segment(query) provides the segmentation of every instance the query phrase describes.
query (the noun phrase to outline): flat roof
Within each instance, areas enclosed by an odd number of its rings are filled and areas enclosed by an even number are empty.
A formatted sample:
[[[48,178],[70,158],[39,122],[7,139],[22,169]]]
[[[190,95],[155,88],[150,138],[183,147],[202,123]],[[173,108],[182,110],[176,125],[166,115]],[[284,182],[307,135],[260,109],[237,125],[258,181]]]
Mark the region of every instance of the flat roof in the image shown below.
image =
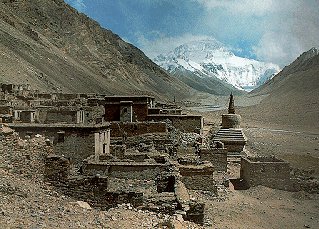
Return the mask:
[[[76,124],[58,123],[47,124],[33,123],[7,123],[10,128],[46,128],[72,128],[87,129],[91,129],[106,128],[110,127],[110,123],[108,122],[106,122],[102,124]]]

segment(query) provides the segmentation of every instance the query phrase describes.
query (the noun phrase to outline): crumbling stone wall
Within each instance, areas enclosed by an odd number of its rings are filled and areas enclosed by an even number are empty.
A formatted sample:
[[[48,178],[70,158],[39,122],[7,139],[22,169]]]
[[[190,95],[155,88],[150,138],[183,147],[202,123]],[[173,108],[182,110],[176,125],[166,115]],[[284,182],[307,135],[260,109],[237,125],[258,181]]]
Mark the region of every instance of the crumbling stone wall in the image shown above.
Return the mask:
[[[195,190],[216,191],[216,188],[214,180],[213,175],[214,170],[212,166],[200,165],[197,166],[193,165],[180,165],[179,168],[180,173],[181,177],[181,181],[183,182],[188,189]]]
[[[247,157],[243,157],[241,160],[240,178],[244,180],[249,187],[253,186],[262,185],[272,188],[286,190],[292,190],[292,184],[290,178],[290,173],[291,169],[289,163],[274,157],[259,157],[255,158]]]
[[[104,164],[102,163],[90,163],[83,166],[84,173],[87,175],[101,174],[102,175],[122,179],[129,179],[150,180],[155,180],[158,176],[160,174],[165,171],[167,166],[158,164],[137,163],[135,162],[121,162],[115,163],[109,162]]]
[[[87,177],[80,177],[68,180],[63,186],[58,186],[61,192],[78,200],[81,200],[87,202],[92,206],[99,209],[103,210],[107,210],[112,207],[116,207],[118,204],[127,203],[131,203],[134,207],[140,206],[143,202],[143,193],[139,193],[131,192],[128,193],[124,192],[107,192],[108,182],[108,177],[89,176]]]
[[[77,121],[77,111],[75,110],[71,110],[59,108],[43,108],[38,110],[38,118],[37,118],[39,123],[70,123],[70,124],[78,122]]]
[[[83,128],[75,126],[69,125],[68,126],[62,125],[36,125],[32,126],[28,125],[11,125],[16,130],[21,138],[25,138],[29,136],[33,137],[39,134],[50,140],[55,154],[59,155],[63,155],[68,158],[70,158],[71,163],[80,164],[85,159],[91,155],[95,153],[95,142],[94,133],[99,131],[98,128]]]
[[[63,155],[66,157],[70,158],[72,162],[77,162],[79,163],[86,158],[93,154],[94,154],[94,134],[92,133],[78,132],[77,134],[76,132],[70,133],[66,132],[64,136],[64,140],[59,140],[57,136],[56,138],[56,133],[54,133],[55,137],[54,143],[53,146],[55,153],[59,155]]]
[[[200,151],[200,159],[203,161],[207,161],[211,162],[214,167],[215,171],[227,171],[227,151],[226,149],[210,148],[212,149],[205,148],[201,148]]]
[[[201,133],[203,127],[203,123],[202,116],[178,115],[149,115],[148,118],[148,120],[159,121],[164,121],[167,119],[169,119],[172,123],[172,124],[175,128],[184,132],[190,132]]]
[[[166,123],[162,122],[136,122],[132,123],[126,122],[112,122],[110,127],[111,131],[111,137],[123,137],[123,135],[127,135],[125,136],[128,137],[145,134],[150,133],[158,133],[163,132],[163,133],[167,132],[167,130]]]

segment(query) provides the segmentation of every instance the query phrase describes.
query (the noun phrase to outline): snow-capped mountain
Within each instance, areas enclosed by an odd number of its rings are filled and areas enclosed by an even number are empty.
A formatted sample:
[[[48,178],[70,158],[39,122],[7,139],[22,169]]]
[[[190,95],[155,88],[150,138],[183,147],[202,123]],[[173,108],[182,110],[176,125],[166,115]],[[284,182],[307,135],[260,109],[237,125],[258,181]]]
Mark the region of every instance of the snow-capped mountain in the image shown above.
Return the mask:
[[[189,71],[202,78],[211,77],[216,77],[238,88],[246,90],[250,90],[262,84],[280,71],[279,66],[271,63],[265,63],[250,59],[239,57],[233,53],[221,43],[214,39],[209,39],[207,40],[193,41],[179,46],[167,54],[162,54],[156,57],[154,60],[157,64],[169,72],[184,71]]]

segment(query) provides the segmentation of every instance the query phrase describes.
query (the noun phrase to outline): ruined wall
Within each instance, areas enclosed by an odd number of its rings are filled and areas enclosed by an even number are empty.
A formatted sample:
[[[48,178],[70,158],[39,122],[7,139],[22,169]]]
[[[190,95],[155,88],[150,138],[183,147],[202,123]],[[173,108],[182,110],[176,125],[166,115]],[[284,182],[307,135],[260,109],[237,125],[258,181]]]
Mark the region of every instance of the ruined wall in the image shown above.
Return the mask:
[[[105,121],[120,121],[121,111],[121,104],[119,103],[109,103],[105,104],[105,117],[104,115]],[[132,106],[133,112],[133,121],[146,121],[147,119],[148,111],[148,107],[146,103],[144,104],[134,104],[133,102]]]
[[[213,171],[214,173],[212,166],[179,166],[179,170],[181,175],[181,180],[185,185],[188,189],[197,190],[211,191],[215,192],[216,188],[215,183],[213,177]]]
[[[290,172],[291,170],[288,162],[283,161],[275,158],[242,158],[241,161],[240,177],[246,182],[249,187],[253,186],[262,185],[272,188],[286,190],[291,190],[292,186],[290,179]]]
[[[59,138],[56,133],[52,133],[50,134],[54,136],[54,142],[53,149],[54,147],[54,152],[59,155],[63,155],[71,159],[71,162],[75,163],[79,163],[91,155],[94,154],[94,134],[92,133],[78,132],[72,132],[70,133],[66,132],[64,136],[64,140],[60,140],[57,138]]]
[[[92,107],[83,107],[85,115],[84,122],[86,124],[92,124],[101,123],[102,122],[105,111],[104,110],[104,106],[94,106]]]
[[[174,127],[184,132],[191,132],[200,133],[203,127],[203,125],[202,116],[174,115],[149,115],[148,118],[148,120],[159,121],[164,121],[167,119],[169,119]]]
[[[203,161],[209,161],[214,167],[215,171],[227,171],[227,151],[226,149],[222,149],[212,148],[214,149],[201,148],[200,151],[200,159]]]
[[[166,166],[164,165],[153,164],[139,163],[127,163],[123,162],[125,163],[120,163],[116,164],[108,163],[107,165],[99,164],[94,164],[92,163],[84,165],[83,169],[84,169],[86,175],[90,175],[99,174],[115,178],[123,179],[127,179],[150,180],[155,180],[159,174],[166,170]]]
[[[49,109],[39,109],[38,116],[37,120],[38,120],[39,123],[76,123],[77,119],[77,111],[67,110],[56,108],[51,108]]]
[[[78,200],[84,201],[88,203],[95,208],[98,208],[102,210],[107,210],[112,207],[115,207],[119,204],[126,203],[130,203],[136,207],[142,205],[143,201],[143,193],[139,193],[131,192],[128,193],[124,192],[107,192],[108,184],[108,177],[100,177],[92,176],[90,177],[84,177],[76,179],[70,180],[60,187],[59,188],[64,194],[72,197]]]
[[[78,128],[74,126],[74,128],[65,128],[57,126],[52,125],[51,127],[41,127],[33,126],[35,127],[27,126],[22,126],[20,127],[16,126],[12,126],[19,134],[20,137],[24,138],[28,135],[33,137],[37,134],[39,134],[50,140],[53,145],[54,153],[58,155],[63,155],[71,160],[71,163],[79,163],[85,159],[89,156],[94,154],[95,150],[94,145],[95,141],[94,138],[94,134],[95,130],[91,129],[82,128]]]
[[[145,134],[150,133],[163,133],[167,132],[167,130],[166,123],[162,122],[133,122],[135,123],[112,122],[111,125],[111,137],[123,137],[123,136],[125,132],[127,137],[128,137]]]
[[[26,177],[32,179],[39,180],[43,180],[44,165],[43,161],[45,156],[52,153],[53,151],[52,147],[47,145],[44,137],[30,138],[25,140],[21,139],[17,133],[7,133],[7,131],[3,132],[0,131],[0,168],[5,171],[6,170],[11,173],[16,174],[20,177]]]

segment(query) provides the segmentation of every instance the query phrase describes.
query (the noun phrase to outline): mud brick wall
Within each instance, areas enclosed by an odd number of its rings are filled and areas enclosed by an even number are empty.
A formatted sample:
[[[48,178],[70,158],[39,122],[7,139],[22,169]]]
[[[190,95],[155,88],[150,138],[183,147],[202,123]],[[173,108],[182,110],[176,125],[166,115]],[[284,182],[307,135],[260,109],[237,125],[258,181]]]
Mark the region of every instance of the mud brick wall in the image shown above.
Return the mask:
[[[56,93],[56,98],[59,100],[72,100],[76,99],[80,97],[80,94],[70,94],[62,93],[58,93],[57,95]]]
[[[0,106],[0,114],[12,114],[12,108],[8,106]]]
[[[162,122],[136,122],[132,123],[124,122],[112,122],[111,125],[111,137],[123,137],[124,132],[125,132],[127,137],[128,137],[145,134],[150,133],[163,133],[167,132],[167,130],[166,123]]]
[[[216,186],[213,177],[213,175],[195,175],[193,176],[183,176],[181,179],[181,180],[185,185],[187,188],[188,189],[195,190],[199,190],[216,192]]]
[[[213,149],[201,148],[200,151],[200,159],[203,161],[207,161],[211,162],[214,167],[215,171],[227,171],[227,150],[225,149]]]
[[[149,180],[153,180],[161,173],[161,169],[160,167],[147,165],[143,166],[139,165],[140,166],[132,166],[126,165],[128,166],[111,166],[109,170],[109,176],[124,179],[130,179]]]
[[[260,160],[256,159],[256,160],[248,158],[242,158],[241,161],[240,177],[246,182],[249,187],[254,186],[261,185],[266,186],[272,188],[284,190],[290,190],[292,187],[290,179],[290,173],[291,169],[289,163],[284,161],[279,160],[274,158],[265,158]]]
[[[202,116],[174,115],[149,115],[148,118],[148,120],[159,121],[164,121],[167,119],[169,119],[174,127],[184,132],[193,132],[200,133],[203,127]]]
[[[194,222],[202,225],[204,222],[204,214],[205,204],[203,203],[193,201],[189,204],[190,208],[186,213],[186,216],[183,218],[186,220]]]

